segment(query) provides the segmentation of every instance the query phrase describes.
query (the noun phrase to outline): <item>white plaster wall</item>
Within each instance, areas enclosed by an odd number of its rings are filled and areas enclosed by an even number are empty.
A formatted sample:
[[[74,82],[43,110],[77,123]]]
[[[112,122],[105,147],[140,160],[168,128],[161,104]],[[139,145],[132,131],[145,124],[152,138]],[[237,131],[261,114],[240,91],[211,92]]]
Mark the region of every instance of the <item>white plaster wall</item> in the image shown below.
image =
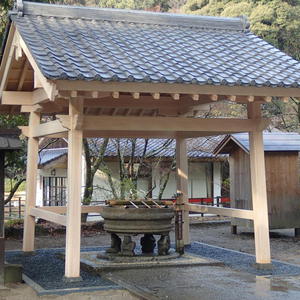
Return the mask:
[[[221,195],[221,187],[222,183],[221,168],[221,162],[214,162],[213,165],[213,176],[214,180],[213,185],[213,192],[214,198],[222,196]],[[216,200],[215,201],[216,203]]]
[[[200,198],[207,197],[207,192],[205,168],[207,163],[203,162],[189,162],[189,198]],[[98,171],[95,176],[94,181],[94,186],[93,201],[103,201],[113,198],[108,180],[105,174],[100,171]],[[214,162],[213,173],[214,182],[213,187],[214,197],[221,196],[221,162]],[[176,176],[175,172],[172,172],[163,195],[164,200],[176,197]],[[51,169],[40,169],[39,172],[37,188],[37,205],[42,205],[42,188],[41,175],[46,177],[51,176]],[[153,168],[152,173],[152,184],[157,186],[152,190],[152,198],[158,198],[159,190],[159,168]],[[117,162],[108,162],[107,164],[111,171],[112,177],[117,187],[119,183],[119,167]],[[138,180],[139,197],[143,197],[148,191],[148,185],[150,178],[142,178]],[[67,177],[67,169],[56,169],[56,176],[61,177]],[[85,166],[83,163],[83,190],[84,188],[84,182]]]
[[[206,163],[202,162],[189,162],[189,172],[188,176],[189,182],[189,198],[200,198],[207,197],[206,177],[205,172],[205,167]],[[163,194],[163,198],[166,199],[174,198],[176,195],[176,173],[172,172],[169,179],[168,183]],[[159,177],[160,179],[159,171],[158,167],[153,170],[152,176],[153,184],[157,186],[153,191],[153,198],[158,198],[159,192]]]

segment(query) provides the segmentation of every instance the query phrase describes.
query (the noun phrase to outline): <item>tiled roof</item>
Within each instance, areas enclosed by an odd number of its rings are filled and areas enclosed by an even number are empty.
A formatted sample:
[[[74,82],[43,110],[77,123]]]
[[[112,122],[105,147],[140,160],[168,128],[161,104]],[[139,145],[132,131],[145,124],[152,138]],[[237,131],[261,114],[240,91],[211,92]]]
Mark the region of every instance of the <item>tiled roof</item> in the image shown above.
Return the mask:
[[[0,151],[3,150],[18,150],[22,148],[22,144],[19,138],[20,132],[19,130],[9,129],[0,129]]]
[[[44,165],[61,157],[64,155],[66,155],[68,151],[67,148],[55,148],[51,149],[44,149],[40,151],[39,156],[39,163],[40,165]]]
[[[210,158],[217,157],[212,153],[217,143],[223,137],[219,136],[218,137],[204,138],[189,139],[187,143],[187,150],[189,158]],[[175,154],[175,140],[169,139],[148,139],[148,143],[146,149],[146,156],[151,157],[151,156],[158,157],[173,157]],[[132,144],[130,139],[119,139],[121,147],[121,150],[124,156],[130,156],[132,152]],[[105,155],[108,157],[112,157],[117,156],[117,148],[116,139],[110,139]],[[137,139],[135,149],[135,156],[142,156],[144,151],[145,145],[145,139]],[[101,143],[101,140],[98,141]]]
[[[73,7],[24,2],[23,16],[12,11],[11,17],[45,77],[49,79],[92,80],[130,82],[141,82],[192,83],[202,85],[263,86],[282,87],[300,87],[300,63],[249,32],[248,26],[243,18],[222,18],[122,10]]]
[[[214,137],[190,139],[187,142],[188,158],[195,158],[212,159],[210,158],[222,159],[225,155],[215,155],[212,153],[215,147],[224,136],[218,136]],[[173,157],[175,154],[175,140],[169,139],[149,139],[146,149],[146,157]],[[53,149],[43,149],[40,153],[40,165],[44,165],[67,154],[67,148],[55,148]],[[105,153],[105,157],[117,157],[118,153],[117,143],[117,139],[110,139]],[[132,150],[132,144],[130,139],[119,139],[121,152],[122,152],[123,156],[131,156]],[[137,139],[136,142],[134,156],[138,157],[143,155],[145,144],[145,139]],[[100,147],[103,141],[102,138],[92,139],[90,145],[90,149],[98,153]]]
[[[296,133],[278,132],[263,132],[264,146],[264,151],[300,151],[300,134]],[[246,151],[249,152],[249,140],[248,133],[236,133],[238,134],[233,134],[224,139],[220,142],[221,148],[217,147],[219,153],[225,153],[226,151],[222,150],[226,145],[231,140],[237,144]]]

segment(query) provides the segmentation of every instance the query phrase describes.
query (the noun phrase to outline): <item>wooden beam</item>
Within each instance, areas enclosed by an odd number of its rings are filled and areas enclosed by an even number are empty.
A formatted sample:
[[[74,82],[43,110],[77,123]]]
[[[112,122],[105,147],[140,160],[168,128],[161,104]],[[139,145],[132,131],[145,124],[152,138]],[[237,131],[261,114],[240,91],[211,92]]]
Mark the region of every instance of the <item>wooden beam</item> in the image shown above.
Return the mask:
[[[152,95],[153,99],[158,100],[160,99],[160,93],[152,93]]]
[[[180,94],[178,93],[172,93],[171,96],[173,99],[174,100],[179,100],[180,98]]]
[[[192,94],[191,97],[193,101],[199,101],[199,94]]]
[[[82,205],[81,208],[81,213],[90,213],[92,212],[97,213],[101,213],[103,209],[104,206],[102,205]],[[65,214],[67,211],[67,206],[44,206],[38,208],[47,211],[53,212],[57,214]]]
[[[176,140],[176,175],[177,191],[176,210],[181,216],[183,224],[180,229],[180,224],[177,224],[176,237],[176,250],[181,252],[184,245],[190,244],[189,221],[189,211],[184,210],[184,206],[188,201],[188,167],[187,144],[186,139],[178,138]]]
[[[101,214],[101,213],[103,210],[104,206],[102,205],[96,205],[98,206],[90,205],[86,205],[84,206],[85,205],[81,206],[81,213],[97,213]]]
[[[28,105],[32,105],[32,92],[26,92],[16,91],[18,92],[10,91],[3,91],[2,98],[2,104],[11,105],[24,105],[24,106]]]
[[[118,91],[114,91],[113,93],[112,91],[112,97],[115,99],[119,99],[120,95]]]
[[[2,96],[2,94],[6,87],[7,83],[8,75],[11,68],[15,50],[14,43],[16,38],[15,31],[15,26],[12,24],[9,31],[8,37],[6,42],[6,46],[3,53],[2,62],[0,66],[0,99]]]
[[[288,103],[290,97],[281,97],[280,100],[284,102],[284,103]]]
[[[211,96],[210,94],[210,99],[213,101],[217,101],[219,97],[218,96],[217,94],[212,94]]]
[[[25,137],[29,137],[30,135],[29,126],[18,126],[18,127],[21,131],[22,133]]]
[[[82,131],[76,129],[76,116],[81,116],[83,113],[83,99],[70,99],[69,106],[70,131],[68,131],[68,189],[67,193],[68,197],[67,216],[66,241],[65,272],[65,277],[69,279],[80,277],[80,251],[81,229],[81,198],[82,176],[82,158],[83,136]]]
[[[226,97],[229,98],[227,99],[233,102],[235,102],[237,100],[237,96],[235,95],[230,95]]]
[[[210,206],[206,205],[190,204],[186,204],[185,207],[186,210],[192,212],[203,213],[214,214],[224,216],[239,218],[244,219],[248,219],[253,220],[253,211],[251,210],[247,210],[231,208],[226,208]]]
[[[30,210],[30,214],[31,216],[40,218],[51,222],[65,226],[66,226],[66,216],[56,213],[55,213],[51,211],[47,211],[41,208],[32,207]]]
[[[77,94],[77,90],[73,90],[72,92],[71,90],[70,97],[72,98],[76,98],[78,93]]]
[[[28,148],[27,155],[26,190],[26,197],[25,208],[24,221],[23,244],[23,252],[32,252],[34,249],[35,221],[35,218],[31,214],[31,210],[36,204],[37,177],[39,143],[39,140],[32,137],[32,129],[39,125],[40,121],[40,114],[31,112],[29,118],[29,134],[28,143],[27,150]]]
[[[227,133],[255,131],[258,128],[266,127],[269,123],[269,120],[229,119],[213,119],[187,118],[165,117],[136,117],[128,116],[130,117],[116,116],[103,116],[100,118],[97,116],[84,116],[83,125],[83,130],[88,131],[98,130],[107,131],[158,131],[169,132],[167,131],[176,132],[178,131],[183,132],[197,132],[201,131],[210,132],[222,132]]]
[[[272,96],[267,96],[263,98],[265,99],[264,100],[267,102],[271,102],[272,100]]]
[[[43,88],[41,88],[34,90],[32,93],[32,100],[33,104],[42,104],[42,103],[50,101],[48,96]]]
[[[49,100],[47,95],[44,90],[45,89],[38,89],[32,92],[16,91],[3,91],[2,100],[2,104],[10,105],[14,105],[31,106],[35,104],[39,104]]]
[[[17,90],[20,91],[21,91],[25,80],[26,74],[27,76],[28,67],[29,63],[27,59],[25,59],[25,62],[22,70],[21,73],[18,84]]]
[[[132,93],[132,95],[133,99],[140,99],[140,94],[141,93],[136,92]]]
[[[49,99],[52,101],[54,100],[58,93],[56,88],[56,84],[53,82],[45,78],[45,77],[39,68],[27,46],[23,39],[17,30],[16,31],[15,35],[16,34],[18,38],[20,46],[24,52],[31,65],[31,66],[34,70],[35,74],[37,77],[41,85],[44,89]]]
[[[43,107],[41,105],[35,104],[37,105],[25,106],[22,105],[20,111],[22,113],[38,112],[42,113],[41,112],[43,111]]]
[[[41,82],[39,78],[39,74],[35,71],[34,72],[34,89],[42,88],[43,87]]]
[[[254,102],[255,98],[255,97],[251,95],[249,96],[248,97],[248,102]]]
[[[42,137],[55,134],[65,133],[69,130],[67,128],[63,126],[61,122],[58,120],[53,120],[55,121],[50,121],[46,123],[37,125],[33,128],[32,129],[32,137]]]
[[[251,185],[252,203],[254,215],[254,226],[255,242],[256,262],[259,264],[271,264],[269,233],[268,210],[266,181],[265,170],[264,145],[263,140],[263,133],[261,129],[260,131],[255,131],[249,132],[250,157]],[[261,114],[260,105],[255,103],[248,104],[248,117],[253,120],[258,120]]]
[[[104,92],[110,92],[114,91],[125,92],[156,93],[154,92],[164,93],[195,94],[203,94],[212,95],[210,94],[225,95],[248,96],[250,95],[257,96],[277,96],[300,97],[300,88],[266,87],[238,86],[207,85],[187,84],[152,83],[122,82],[110,82],[90,81],[78,80],[74,81],[62,80],[58,80],[56,83],[58,90],[73,90],[75,89],[85,91],[97,90]]]

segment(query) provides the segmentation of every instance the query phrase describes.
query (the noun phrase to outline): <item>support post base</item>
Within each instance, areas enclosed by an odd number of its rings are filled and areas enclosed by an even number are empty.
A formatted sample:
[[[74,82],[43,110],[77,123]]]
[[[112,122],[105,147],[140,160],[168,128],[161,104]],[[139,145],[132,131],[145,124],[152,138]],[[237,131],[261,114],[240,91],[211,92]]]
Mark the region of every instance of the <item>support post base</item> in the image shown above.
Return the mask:
[[[4,283],[13,283],[22,282],[22,269],[23,271],[22,265],[18,264],[5,264],[4,269]]]
[[[63,282],[67,283],[78,282],[82,281],[83,280],[81,276],[77,277],[69,277],[63,276]]]
[[[255,263],[254,265],[256,269],[261,270],[272,270],[273,268],[273,267],[272,263]]]
[[[34,251],[23,251],[23,255],[26,256],[32,256],[36,254],[36,252]]]

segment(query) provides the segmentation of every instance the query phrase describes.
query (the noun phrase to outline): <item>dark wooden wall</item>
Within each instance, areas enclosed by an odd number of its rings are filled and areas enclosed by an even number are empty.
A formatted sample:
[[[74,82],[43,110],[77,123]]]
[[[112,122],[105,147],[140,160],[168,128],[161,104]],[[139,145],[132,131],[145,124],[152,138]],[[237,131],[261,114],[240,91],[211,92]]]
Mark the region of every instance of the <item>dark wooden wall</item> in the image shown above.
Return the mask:
[[[298,152],[265,152],[268,205],[270,228],[274,229],[279,228],[300,228],[300,193],[299,170],[299,159]],[[230,157],[231,199],[233,207],[244,209],[252,209],[251,189],[250,168],[250,161],[249,154],[237,147],[231,152]],[[232,224],[242,226],[251,226],[251,221],[243,220],[233,220]]]

